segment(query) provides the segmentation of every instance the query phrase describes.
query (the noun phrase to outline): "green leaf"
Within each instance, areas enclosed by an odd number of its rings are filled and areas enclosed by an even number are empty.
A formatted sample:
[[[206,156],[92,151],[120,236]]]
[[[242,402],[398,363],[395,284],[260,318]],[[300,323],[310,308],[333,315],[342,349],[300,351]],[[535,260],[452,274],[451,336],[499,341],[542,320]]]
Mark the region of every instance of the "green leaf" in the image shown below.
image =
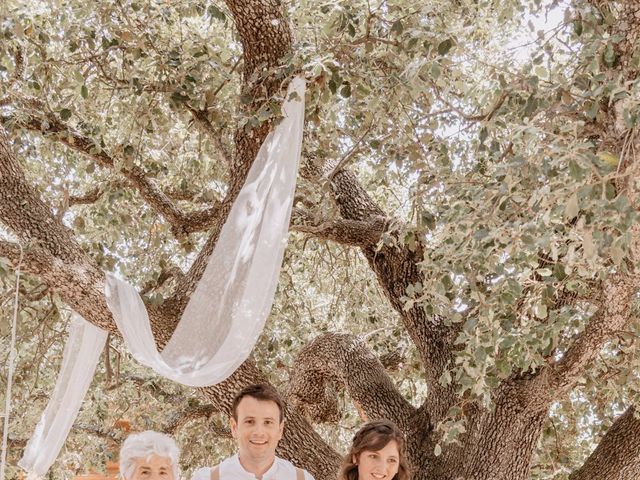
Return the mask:
[[[66,108],[64,108],[59,112],[60,116],[60,118],[64,121],[68,120],[71,116],[72,114],[70,110]]]
[[[216,6],[212,4],[208,8],[208,12],[210,16],[212,19],[216,19],[221,21],[225,21],[226,20],[226,16],[224,12],[222,11]]]
[[[451,373],[447,370],[445,370],[440,377],[439,381],[440,385],[444,387],[450,385],[452,381]]]
[[[479,135],[479,139],[481,144],[483,144],[487,138],[488,136],[488,132],[486,127],[482,127],[480,130]]]
[[[129,157],[133,156],[133,155],[135,151],[133,146],[129,144],[125,146],[123,151],[124,151],[125,156]]]
[[[615,265],[620,266],[622,263],[625,257],[625,252],[617,245],[613,245],[610,250],[610,254],[613,261]]]
[[[447,54],[451,49],[453,46],[453,40],[449,38],[439,43],[438,47],[437,48],[439,55],[443,56]]]
[[[565,216],[567,220],[571,220],[578,216],[579,210],[577,194],[574,193],[569,199],[565,207]]]
[[[577,181],[582,181],[584,175],[583,170],[580,166],[575,160],[571,159],[569,162],[569,172],[572,178]]]
[[[532,116],[533,113],[537,110],[539,103],[539,102],[535,94],[532,93],[528,98],[526,103],[524,112],[525,116]]]
[[[608,151],[601,151],[597,153],[597,156],[604,164],[610,168],[614,168],[618,166],[619,160],[618,156]]]
[[[582,35],[583,31],[583,23],[581,19],[577,19],[573,24],[574,33],[578,36],[578,37]]]
[[[436,62],[434,62],[431,67],[431,71],[430,71],[432,79],[434,79],[434,80],[438,79],[441,73],[441,69],[439,64]]]
[[[534,71],[537,76],[541,78],[547,78],[548,74],[548,73],[545,67],[541,66],[537,66]]]
[[[350,84],[345,84],[341,89],[340,91],[340,95],[343,97],[347,98],[351,96],[351,88]]]
[[[393,34],[398,35],[402,34],[403,30],[403,26],[401,20],[396,20],[393,24],[391,28],[391,33],[395,33]]]
[[[240,95],[240,102],[244,105],[249,105],[253,101],[253,97],[249,95],[245,94],[241,94],[243,95]]]
[[[597,252],[596,247],[593,241],[593,235],[591,231],[584,231],[582,235],[582,245],[584,253],[586,258],[593,258]]]
[[[616,62],[616,54],[612,43],[610,41],[607,45],[603,54],[603,60],[605,64],[609,67],[613,67]]]
[[[185,103],[190,99],[189,96],[183,94],[182,92],[178,91],[174,91],[170,97],[174,102],[178,104]]]
[[[547,306],[543,303],[540,301],[533,306],[533,312],[536,317],[540,319],[544,319],[546,318],[548,313],[547,310]]]
[[[83,84],[80,91],[81,95],[84,99],[87,99],[88,97],[88,90],[86,85],[84,84]]]
[[[597,116],[597,114],[599,110],[599,102],[597,101],[589,101],[585,102],[585,113],[589,119],[594,120]]]
[[[535,271],[542,277],[548,277],[552,275],[552,270],[548,268],[542,268]]]

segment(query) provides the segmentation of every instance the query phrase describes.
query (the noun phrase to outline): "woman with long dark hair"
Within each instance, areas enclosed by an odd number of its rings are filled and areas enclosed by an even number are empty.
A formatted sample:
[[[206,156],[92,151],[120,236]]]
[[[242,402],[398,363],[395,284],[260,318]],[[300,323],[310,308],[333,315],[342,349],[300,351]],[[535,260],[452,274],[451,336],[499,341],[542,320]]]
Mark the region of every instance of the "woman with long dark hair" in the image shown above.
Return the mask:
[[[378,420],[367,423],[361,427],[354,437],[350,450],[344,459],[338,479],[343,480],[410,480],[411,476],[404,451],[404,436],[392,422],[385,420]]]

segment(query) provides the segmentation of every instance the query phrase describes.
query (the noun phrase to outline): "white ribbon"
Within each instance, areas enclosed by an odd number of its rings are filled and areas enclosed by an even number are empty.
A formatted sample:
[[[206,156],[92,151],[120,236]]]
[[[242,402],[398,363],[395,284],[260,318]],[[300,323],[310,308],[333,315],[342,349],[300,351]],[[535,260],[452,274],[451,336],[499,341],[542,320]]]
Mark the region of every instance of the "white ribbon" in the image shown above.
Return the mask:
[[[78,315],[73,312],[67,341],[64,348],[62,364],[52,395],[18,464],[33,476],[44,476],[56,458],[66,439],[93,378],[96,367],[106,341],[107,333],[87,322]]]
[[[283,108],[284,119],[265,139],[249,172],[245,183],[232,207],[201,279],[191,297],[176,329],[162,353],[158,352],[151,330],[146,308],[135,288],[112,275],[108,275],[105,290],[106,300],[127,347],[136,359],[159,374],[179,383],[191,386],[207,386],[223,381],[248,357],[262,330],[272,305],[286,243],[302,142],[304,117],[304,79],[296,78],[291,82]],[[107,334],[78,317],[74,318],[64,354],[62,367],[52,396],[19,464],[23,468],[32,474],[43,476],[56,458],[72,426],[92,378]]]

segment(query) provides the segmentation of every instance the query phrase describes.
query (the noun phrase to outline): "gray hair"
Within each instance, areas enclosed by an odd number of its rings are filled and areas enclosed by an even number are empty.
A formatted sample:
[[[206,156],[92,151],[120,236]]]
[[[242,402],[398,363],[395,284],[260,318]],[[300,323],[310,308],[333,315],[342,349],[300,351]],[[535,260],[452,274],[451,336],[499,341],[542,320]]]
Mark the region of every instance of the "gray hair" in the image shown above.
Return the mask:
[[[174,440],[167,435],[150,430],[139,433],[129,435],[120,449],[119,460],[120,474],[126,480],[131,479],[135,471],[135,461],[140,458],[147,459],[153,455],[169,458],[172,467],[174,480],[179,480],[179,449]]]

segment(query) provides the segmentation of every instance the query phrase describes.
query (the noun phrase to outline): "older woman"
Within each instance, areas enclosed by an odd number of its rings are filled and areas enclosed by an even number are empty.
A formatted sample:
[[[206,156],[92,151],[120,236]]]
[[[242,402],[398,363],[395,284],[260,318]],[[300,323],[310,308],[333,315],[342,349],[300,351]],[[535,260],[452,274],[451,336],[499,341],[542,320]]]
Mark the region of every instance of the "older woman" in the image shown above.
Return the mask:
[[[174,440],[165,434],[153,431],[145,431],[145,432],[129,435],[122,446],[120,452],[120,474],[124,480],[179,480],[179,450]]]
[[[354,437],[350,450],[344,458],[338,480],[410,480],[410,473],[404,451],[404,436],[392,422],[385,420],[378,420],[367,423],[361,427]]]

